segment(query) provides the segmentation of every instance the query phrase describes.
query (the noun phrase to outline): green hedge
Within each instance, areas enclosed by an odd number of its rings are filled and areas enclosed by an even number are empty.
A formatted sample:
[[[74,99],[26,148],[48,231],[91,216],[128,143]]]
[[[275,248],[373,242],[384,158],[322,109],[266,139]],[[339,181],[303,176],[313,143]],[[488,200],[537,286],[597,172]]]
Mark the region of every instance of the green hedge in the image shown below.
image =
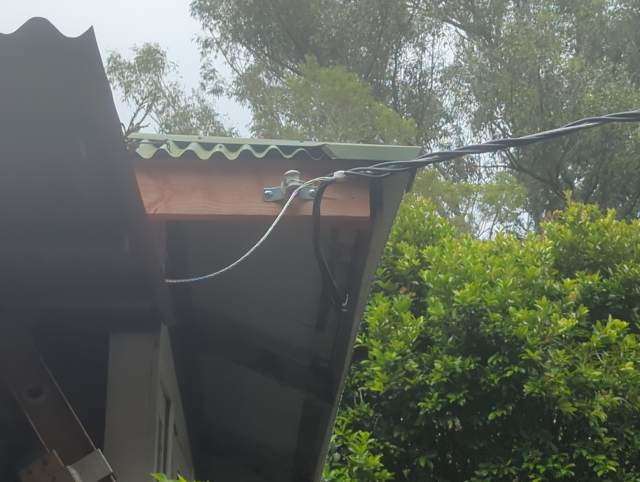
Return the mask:
[[[326,482],[359,480],[436,481],[636,481],[640,454],[640,346],[637,339],[640,302],[640,222],[619,222],[613,210],[603,215],[598,208],[574,203],[544,224],[542,232],[520,239],[505,234],[488,241],[462,236],[435,214],[429,202],[419,199],[402,206],[377,275],[377,281],[357,343],[354,366],[345,391],[324,474]]]

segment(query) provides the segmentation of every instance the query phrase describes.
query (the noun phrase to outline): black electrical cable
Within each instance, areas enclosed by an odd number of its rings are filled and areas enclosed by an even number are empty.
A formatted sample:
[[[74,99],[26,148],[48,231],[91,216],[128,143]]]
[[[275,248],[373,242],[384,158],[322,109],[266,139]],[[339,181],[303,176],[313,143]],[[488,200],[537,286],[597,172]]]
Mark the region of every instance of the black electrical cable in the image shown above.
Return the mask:
[[[335,179],[323,181],[319,186],[316,191],[313,203],[312,213],[313,223],[313,245],[314,251],[321,273],[324,287],[328,290],[329,296],[333,305],[340,314],[345,308],[345,304],[342,300],[339,289],[332,275],[320,246],[320,232],[321,210],[321,203],[325,190],[337,180]]]
[[[484,143],[467,146],[449,151],[432,152],[421,156],[411,161],[396,161],[379,163],[374,165],[355,168],[344,171],[344,175],[359,176],[369,178],[383,178],[401,172],[413,170],[433,164],[462,157],[468,155],[489,153],[512,148],[524,147],[535,143],[560,137],[582,130],[613,123],[640,122],[640,109],[636,110],[586,118],[571,123],[559,128],[517,138],[511,138],[495,140]],[[328,291],[333,304],[339,312],[344,310],[345,306],[341,299],[339,290],[320,248],[320,206],[324,192],[328,186],[338,179],[332,179],[322,183],[317,190],[313,205],[313,241],[314,251],[322,274],[323,282]]]
[[[512,148],[524,147],[539,142],[565,136],[580,130],[584,130],[612,123],[640,122],[640,110],[635,110],[582,119],[571,123],[559,128],[517,138],[511,138],[495,140],[479,144],[471,145],[448,151],[441,151],[429,153],[410,161],[399,161],[385,162],[369,166],[357,167],[344,172],[348,175],[352,175],[368,177],[386,177],[392,174],[419,168],[425,166],[474,154],[484,154]]]
[[[472,145],[449,151],[433,152],[419,157],[412,161],[404,161],[384,162],[369,166],[365,166],[344,171],[336,171],[331,176],[313,179],[297,189],[314,184],[318,186],[313,206],[313,242],[314,250],[322,275],[324,285],[327,289],[332,302],[338,311],[345,311],[348,295],[343,303],[339,289],[331,273],[320,247],[320,225],[321,215],[320,206],[324,192],[329,185],[350,175],[376,179],[383,178],[405,171],[414,171],[421,167],[436,163],[461,157],[466,155],[487,153],[512,148],[523,147],[538,142],[559,137],[581,130],[616,122],[640,122],[640,109],[636,110],[582,119],[556,129],[518,138],[496,140],[481,144]],[[223,273],[236,266],[254,252],[267,238],[281,218],[297,193],[297,190],[286,203],[278,216],[261,239],[246,254],[230,265],[214,273],[193,278],[172,280],[165,280],[169,283],[185,283],[208,279]]]

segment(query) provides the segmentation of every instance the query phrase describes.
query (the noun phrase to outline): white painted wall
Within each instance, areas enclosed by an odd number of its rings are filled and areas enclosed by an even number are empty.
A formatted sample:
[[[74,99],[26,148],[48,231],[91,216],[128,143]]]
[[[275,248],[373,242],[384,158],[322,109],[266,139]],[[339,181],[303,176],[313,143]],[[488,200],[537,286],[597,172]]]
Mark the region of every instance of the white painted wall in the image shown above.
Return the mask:
[[[190,481],[193,476],[193,466],[182,402],[180,398],[168,333],[163,325],[157,332],[137,334],[112,334],[110,341],[108,384],[105,435],[105,456],[114,470],[118,482],[151,482],[151,472],[164,472],[173,478],[178,472]]]

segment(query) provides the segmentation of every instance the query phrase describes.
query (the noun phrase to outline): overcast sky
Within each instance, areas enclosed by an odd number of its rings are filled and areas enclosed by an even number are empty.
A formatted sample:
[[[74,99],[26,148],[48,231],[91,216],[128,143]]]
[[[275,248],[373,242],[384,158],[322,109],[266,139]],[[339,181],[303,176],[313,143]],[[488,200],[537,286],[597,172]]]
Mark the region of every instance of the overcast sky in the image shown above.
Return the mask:
[[[0,0],[3,7],[0,16],[0,33],[10,33],[16,30],[29,18],[37,16],[47,18],[66,36],[78,36],[93,25],[101,53],[104,60],[108,51],[115,49],[126,55],[129,48],[135,44],[141,45],[145,42],[157,43],[168,52],[169,58],[179,64],[180,73],[188,87],[194,87],[198,84],[200,61],[199,52],[194,40],[200,31],[200,25],[189,14],[189,0]],[[249,112],[230,99],[218,99],[217,104],[220,113],[225,114],[243,137],[249,134],[247,125],[250,121],[251,117]],[[122,120],[127,123],[130,116],[130,110],[116,99],[118,111]]]

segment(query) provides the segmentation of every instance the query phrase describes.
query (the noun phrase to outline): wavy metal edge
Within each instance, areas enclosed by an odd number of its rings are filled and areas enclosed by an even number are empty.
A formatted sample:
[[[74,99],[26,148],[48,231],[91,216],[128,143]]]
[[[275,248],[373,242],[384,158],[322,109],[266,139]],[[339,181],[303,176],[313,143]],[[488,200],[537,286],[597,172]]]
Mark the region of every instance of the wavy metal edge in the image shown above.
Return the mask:
[[[225,144],[215,144],[212,149],[205,148],[202,144],[195,142],[191,142],[187,147],[183,148],[179,147],[174,141],[168,141],[160,146],[156,146],[153,142],[141,142],[135,151],[141,158],[150,159],[155,157],[158,152],[166,153],[173,158],[180,158],[187,152],[193,152],[200,160],[207,160],[213,157],[217,153],[219,153],[229,160],[236,160],[243,154],[248,152],[254,157],[258,159],[266,157],[277,150],[278,154],[286,159],[294,158],[300,154],[305,154],[310,160],[320,160],[328,156],[324,152],[319,156],[315,156],[305,148],[296,148],[292,153],[287,153],[275,145],[268,145],[263,149],[257,150],[251,145],[247,144],[241,145],[239,149],[235,150],[231,150]]]
[[[284,159],[291,159],[302,155],[308,159],[317,161],[323,159],[377,161],[411,160],[419,156],[422,150],[421,146],[378,145],[316,142],[306,141],[211,137],[135,133],[128,137],[136,146],[136,154],[145,159],[151,159],[159,154],[179,159],[186,153],[191,153],[201,160],[211,159],[214,155],[219,154],[229,160],[235,160],[246,153],[259,160],[275,153]]]
[[[12,32],[0,32],[0,38],[6,35],[6,37],[19,35],[54,35],[62,38],[71,40],[83,38],[88,35],[95,37],[95,35],[93,27],[88,28],[86,31],[76,36],[68,36],[61,32],[52,22],[45,18],[36,16],[29,19]]]

